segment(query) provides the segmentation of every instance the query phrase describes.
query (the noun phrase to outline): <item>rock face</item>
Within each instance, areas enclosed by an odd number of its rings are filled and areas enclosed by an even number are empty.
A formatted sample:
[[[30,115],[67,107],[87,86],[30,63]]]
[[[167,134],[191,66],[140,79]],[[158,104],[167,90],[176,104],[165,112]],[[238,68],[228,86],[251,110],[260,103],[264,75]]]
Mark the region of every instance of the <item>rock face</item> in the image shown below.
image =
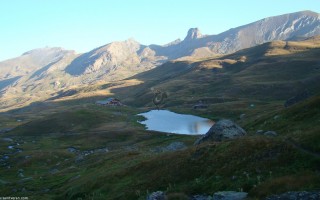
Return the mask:
[[[205,48],[206,50],[204,54],[205,56],[217,54],[227,54],[232,53],[241,49],[252,47],[264,43],[277,40],[295,40],[298,38],[306,38],[320,34],[320,19],[319,14],[311,11],[304,11],[300,12],[292,13],[267,18],[242,26],[234,28],[216,35],[202,35],[198,28],[191,28],[188,32],[187,36],[183,41],[169,45],[164,46],[156,45],[151,45],[150,48],[156,51],[158,55],[162,55],[167,57],[170,59],[175,59],[180,57],[192,55],[199,50]],[[201,57],[201,54],[197,56]]]
[[[298,191],[300,192],[288,192],[278,195],[273,195],[269,197],[268,197],[264,200],[319,200],[320,198],[320,191],[314,192]]]
[[[199,29],[197,28],[193,28],[189,29],[188,33],[185,39],[184,40],[184,41],[188,41],[198,39],[202,37],[202,35]]]
[[[207,141],[220,141],[228,139],[233,139],[246,135],[246,131],[236,124],[230,120],[226,119],[222,119],[213,125],[206,134],[195,142],[196,145],[200,144]]]

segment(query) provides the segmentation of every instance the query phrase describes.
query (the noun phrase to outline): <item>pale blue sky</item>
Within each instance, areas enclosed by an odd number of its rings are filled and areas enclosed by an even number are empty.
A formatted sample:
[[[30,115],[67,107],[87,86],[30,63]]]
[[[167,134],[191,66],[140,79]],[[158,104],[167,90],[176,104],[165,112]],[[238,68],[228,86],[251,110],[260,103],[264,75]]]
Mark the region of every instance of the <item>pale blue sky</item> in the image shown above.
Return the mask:
[[[29,50],[46,46],[53,47],[57,46],[81,52],[85,52],[102,45],[115,41],[125,40],[131,37],[143,44],[165,44],[179,38],[183,39],[186,35],[188,29],[192,27],[198,27],[203,34],[218,34],[231,28],[253,22],[266,17],[306,10],[311,10],[320,13],[320,0],[270,0],[266,1],[250,0],[170,0],[0,0],[0,61],[20,55]]]

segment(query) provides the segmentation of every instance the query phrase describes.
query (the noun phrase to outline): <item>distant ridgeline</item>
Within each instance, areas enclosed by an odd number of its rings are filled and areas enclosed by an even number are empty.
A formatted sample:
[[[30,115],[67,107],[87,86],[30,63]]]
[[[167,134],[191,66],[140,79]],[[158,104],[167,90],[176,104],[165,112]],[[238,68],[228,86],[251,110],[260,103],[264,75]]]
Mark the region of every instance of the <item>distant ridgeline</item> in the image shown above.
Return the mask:
[[[168,61],[177,59],[182,60],[192,60],[201,59],[207,57],[215,57],[236,52],[240,50],[256,46],[268,42],[278,40],[303,40],[309,37],[320,34],[320,18],[318,13],[307,11],[302,11],[263,19],[252,23],[234,28],[216,35],[205,35],[201,34],[198,28],[191,28],[183,40],[178,39],[166,45],[143,45],[132,39],[124,41],[110,43],[82,54],[77,54],[75,51],[65,50],[61,48],[44,48],[32,50],[25,53],[19,57],[0,62],[0,87],[1,97],[0,109],[8,109],[11,107],[22,107],[36,101],[53,100],[68,96],[79,95],[74,93],[64,93],[60,91],[71,91],[75,88],[85,87],[89,85],[102,84],[121,80],[152,69],[165,63]],[[245,60],[238,58],[244,62]]]

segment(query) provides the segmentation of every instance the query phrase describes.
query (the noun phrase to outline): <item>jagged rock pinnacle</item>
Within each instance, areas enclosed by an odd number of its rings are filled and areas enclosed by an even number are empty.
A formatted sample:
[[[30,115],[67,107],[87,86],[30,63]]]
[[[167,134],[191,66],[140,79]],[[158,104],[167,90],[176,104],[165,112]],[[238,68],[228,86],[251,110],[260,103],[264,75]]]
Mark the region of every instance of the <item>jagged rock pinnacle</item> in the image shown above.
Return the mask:
[[[190,28],[186,37],[185,40],[192,40],[197,39],[202,37],[202,35],[199,29],[197,28]]]

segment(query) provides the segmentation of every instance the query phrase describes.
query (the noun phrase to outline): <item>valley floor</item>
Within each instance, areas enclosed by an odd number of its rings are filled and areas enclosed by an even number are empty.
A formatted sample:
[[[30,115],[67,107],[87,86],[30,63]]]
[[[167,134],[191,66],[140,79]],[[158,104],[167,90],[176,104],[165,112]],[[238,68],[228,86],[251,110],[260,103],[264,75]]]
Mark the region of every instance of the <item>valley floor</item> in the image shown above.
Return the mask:
[[[2,131],[9,127],[14,129],[1,134],[0,147],[0,196],[25,196],[31,199],[145,199],[148,194],[155,191],[165,191],[170,199],[188,199],[191,195],[202,194],[211,195],[215,192],[228,190],[248,192],[251,199],[260,199],[272,194],[300,190],[319,190],[320,186],[320,151],[319,140],[320,98],[317,96],[286,109],[275,103],[271,104],[272,110],[266,111],[264,106],[248,107],[240,112],[246,112],[246,116],[240,119],[238,114],[232,118],[245,128],[249,134],[239,139],[220,142],[206,143],[199,146],[193,146],[197,136],[179,135],[147,131],[136,121],[142,118],[136,114],[151,108],[136,108],[128,106],[118,107],[103,107],[88,103],[82,104],[69,102],[49,103],[40,107],[32,107],[0,114]],[[213,115],[210,109],[203,110],[189,110],[189,112],[214,119],[224,115]],[[256,134],[257,130],[272,130],[279,134],[275,137]],[[180,112],[188,113],[188,107],[171,107],[170,109]],[[258,118],[255,113],[260,112],[265,111]]]

